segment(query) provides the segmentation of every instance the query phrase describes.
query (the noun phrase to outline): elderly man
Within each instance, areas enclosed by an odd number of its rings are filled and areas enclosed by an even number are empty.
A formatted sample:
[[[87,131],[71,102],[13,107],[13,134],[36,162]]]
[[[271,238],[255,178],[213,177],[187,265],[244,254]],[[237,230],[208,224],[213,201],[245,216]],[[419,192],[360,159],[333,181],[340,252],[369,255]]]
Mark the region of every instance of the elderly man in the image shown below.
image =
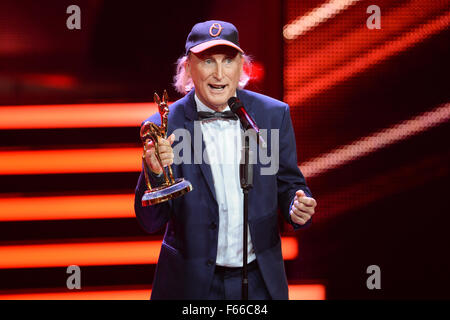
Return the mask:
[[[206,21],[195,25],[188,36],[186,43],[186,55],[179,59],[175,87],[187,95],[171,105],[168,121],[168,138],[160,140],[158,146],[161,161],[164,166],[174,163],[174,148],[181,141],[175,141],[174,129],[185,129],[191,137],[192,149],[191,161],[175,162],[173,169],[174,175],[190,180],[194,190],[181,197],[151,206],[143,207],[140,201],[145,189],[144,173],[140,174],[135,197],[135,213],[142,227],[151,234],[167,226],[153,283],[152,299],[240,299],[243,244],[243,198],[239,175],[239,164],[241,153],[241,140],[231,138],[240,132],[240,122],[233,116],[227,103],[230,97],[237,97],[260,128],[268,130],[267,140],[268,152],[279,152],[279,163],[275,174],[261,174],[264,165],[258,160],[254,165],[253,188],[249,191],[248,239],[248,299],[288,299],[288,288],[282,255],[277,215],[278,208],[286,220],[296,229],[308,224],[314,212],[316,204],[297,165],[296,146],[288,105],[280,101],[243,89],[248,78],[244,71],[244,65],[248,60],[238,42],[238,32],[233,24],[221,21]],[[157,184],[161,182],[162,170],[155,156],[155,146],[150,142],[146,147],[145,159],[152,183]],[[201,134],[202,149],[194,148],[194,140]],[[161,120],[157,114],[146,120],[159,124]],[[217,161],[204,161],[204,154],[208,158]],[[199,124],[201,131],[194,129]],[[270,134],[274,130],[280,134]]]

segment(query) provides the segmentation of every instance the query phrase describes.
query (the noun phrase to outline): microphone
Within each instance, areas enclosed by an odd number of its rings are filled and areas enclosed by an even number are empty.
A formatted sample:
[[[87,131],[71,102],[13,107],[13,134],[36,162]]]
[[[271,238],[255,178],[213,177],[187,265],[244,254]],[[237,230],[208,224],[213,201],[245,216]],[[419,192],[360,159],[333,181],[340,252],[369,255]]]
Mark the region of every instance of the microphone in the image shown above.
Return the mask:
[[[258,140],[258,144],[264,148],[264,150],[267,146],[266,143],[260,134],[260,130],[253,119],[252,118],[246,111],[241,101],[235,97],[232,97],[228,99],[228,104],[232,112],[236,114],[238,117],[242,125],[245,130],[252,129],[257,133]]]

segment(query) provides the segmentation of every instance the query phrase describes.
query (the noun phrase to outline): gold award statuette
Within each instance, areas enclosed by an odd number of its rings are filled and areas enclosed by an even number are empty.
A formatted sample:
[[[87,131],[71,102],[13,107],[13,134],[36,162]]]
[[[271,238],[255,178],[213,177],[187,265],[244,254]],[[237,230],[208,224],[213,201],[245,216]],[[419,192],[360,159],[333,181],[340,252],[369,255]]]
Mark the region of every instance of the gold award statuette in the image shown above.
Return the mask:
[[[161,119],[161,127],[149,121],[144,122],[140,130],[140,136],[144,147],[143,154],[144,172],[147,189],[142,198],[142,206],[147,206],[152,205],[176,198],[185,194],[193,189],[191,183],[183,178],[174,179],[172,169],[170,165],[167,166],[167,170],[163,167],[158,150],[158,137],[167,139],[168,117],[169,110],[168,105],[168,96],[165,89],[161,101],[157,93],[154,94],[154,101],[158,106]],[[145,160],[146,145],[149,140],[153,141],[155,148],[155,155],[162,169],[162,172],[164,176],[164,181],[162,185],[153,188],[150,183],[149,174],[149,169]]]

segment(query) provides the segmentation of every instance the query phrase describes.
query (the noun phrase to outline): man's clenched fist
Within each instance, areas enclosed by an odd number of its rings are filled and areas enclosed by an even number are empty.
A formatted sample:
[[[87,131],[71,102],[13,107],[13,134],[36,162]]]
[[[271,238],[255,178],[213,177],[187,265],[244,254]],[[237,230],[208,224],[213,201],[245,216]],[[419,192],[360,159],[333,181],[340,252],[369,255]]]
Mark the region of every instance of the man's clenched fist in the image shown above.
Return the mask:
[[[317,204],[316,199],[306,196],[303,190],[298,190],[296,193],[293,204],[290,211],[291,219],[293,222],[298,224],[303,225],[309,220],[310,220],[312,216],[315,212],[315,208]]]
[[[158,137],[158,149],[160,158],[163,166],[165,167],[172,164],[174,157],[173,150],[171,146],[175,139],[175,135],[173,134],[166,139]],[[146,145],[145,160],[148,166],[153,173],[158,174],[162,173],[162,169],[157,159],[155,152],[155,146],[152,140],[147,140]]]

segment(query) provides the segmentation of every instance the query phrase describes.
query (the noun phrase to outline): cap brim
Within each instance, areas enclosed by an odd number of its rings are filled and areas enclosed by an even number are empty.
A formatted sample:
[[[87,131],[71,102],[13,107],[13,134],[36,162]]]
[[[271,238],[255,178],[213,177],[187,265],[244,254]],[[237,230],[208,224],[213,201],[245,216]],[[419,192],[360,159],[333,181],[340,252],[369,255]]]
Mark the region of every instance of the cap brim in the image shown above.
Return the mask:
[[[239,47],[238,46],[231,42],[226,40],[219,39],[217,40],[213,40],[205,42],[191,48],[190,51],[194,53],[199,53],[214,46],[223,45],[232,47],[239,51],[239,52],[244,53],[244,51]]]

